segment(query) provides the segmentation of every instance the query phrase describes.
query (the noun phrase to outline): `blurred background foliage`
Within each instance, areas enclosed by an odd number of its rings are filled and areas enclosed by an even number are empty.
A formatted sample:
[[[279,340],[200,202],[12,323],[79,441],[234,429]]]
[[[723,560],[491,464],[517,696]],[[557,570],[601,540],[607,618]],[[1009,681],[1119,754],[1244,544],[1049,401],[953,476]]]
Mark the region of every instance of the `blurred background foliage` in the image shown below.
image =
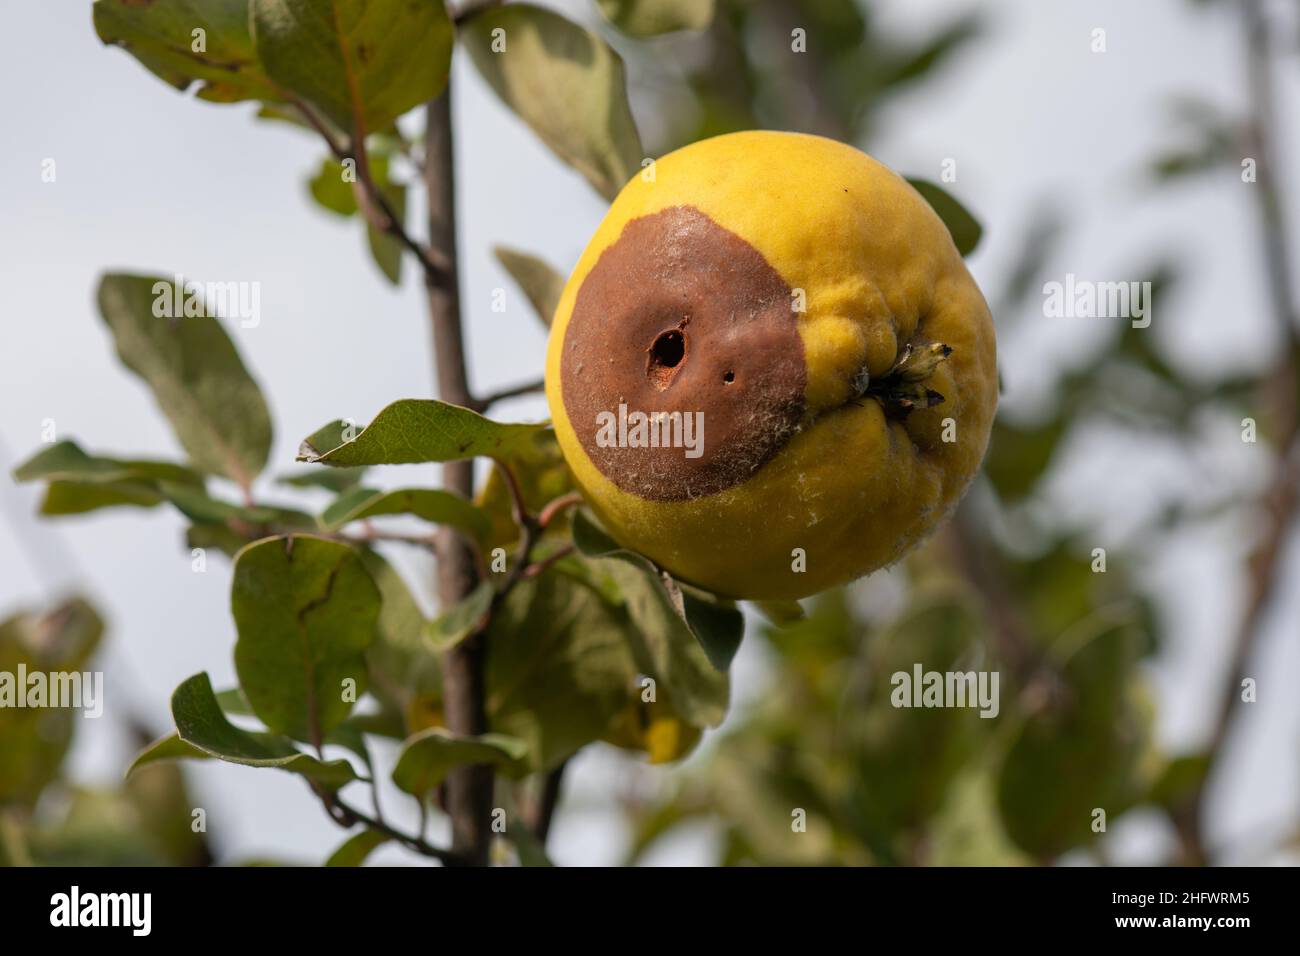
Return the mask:
[[[1172,141],[1148,166],[1149,188],[1175,190],[1198,175],[1235,170],[1244,155],[1259,158],[1261,178],[1252,192],[1270,271],[1260,270],[1279,320],[1274,364],[1227,378],[1185,369],[1165,354],[1158,337],[1123,321],[1054,381],[1050,401],[1028,410],[1010,397],[994,428],[985,468],[955,517],[928,544],[891,572],[806,601],[802,618],[780,624],[751,615],[746,640],[764,643],[765,686],[654,793],[628,794],[619,805],[632,835],[626,862],[637,863],[676,830],[704,820],[718,831],[717,864],[1020,865],[1076,859],[1079,851],[1106,863],[1097,810],[1108,826],[1132,808],[1152,809],[1167,817],[1177,845],[1156,863],[1216,863],[1203,835],[1204,794],[1227,737],[1254,636],[1277,583],[1277,564],[1296,510],[1297,316],[1286,263],[1290,253],[1270,157],[1274,131],[1267,76],[1252,70],[1246,116],[1186,98],[1170,105]],[[871,150],[877,116],[891,99],[955,66],[994,27],[978,14],[958,17],[919,39],[902,40],[878,29],[869,4],[847,0],[719,0],[686,6],[688,19],[713,6],[703,30],[659,36],[642,3],[601,0],[600,9],[625,31],[601,30],[624,58],[648,156],[727,131],[762,127],[820,133]],[[67,778],[63,764],[79,715],[0,709],[0,863],[205,864],[214,858],[203,834],[194,832],[184,772],[171,761],[142,767],[121,788],[83,788]],[[1211,737],[1200,751],[1168,753],[1155,744],[1155,704],[1144,663],[1172,636],[1137,572],[1174,531],[1229,512],[1251,529],[1247,600],[1239,631],[1223,636],[1233,646]],[[1223,488],[1189,498],[1166,494],[1144,524],[1099,553],[1086,525],[1044,506],[1044,491],[1074,439],[1092,429],[1173,440],[1188,459],[1206,453],[1206,421],[1258,420],[1265,487]],[[94,653],[104,626],[86,602],[75,599],[44,613],[20,613],[0,624],[0,668],[81,669]],[[1042,282],[1069,229],[1057,212],[1048,205],[1028,225],[1004,282],[986,291],[1002,337],[1042,316]],[[998,719],[981,720],[975,710],[895,708],[890,676],[919,664],[925,671],[998,671],[1001,681]],[[668,760],[697,744],[698,729],[682,724],[666,744],[647,739],[656,716],[630,713],[604,739]],[[410,731],[438,724],[436,677],[399,655],[392,667],[421,687],[394,695]],[[574,558],[520,596],[515,617],[547,616],[545,597],[558,587],[599,589],[586,562]],[[553,455],[519,467],[529,506],[541,505],[568,487]],[[388,130],[371,143],[377,178],[400,217],[406,208],[404,185],[388,179],[389,161],[413,143]],[[494,474],[478,501],[493,521],[490,544],[510,544],[516,536],[500,475]],[[1267,64],[1267,20],[1263,3],[1241,0],[1244,54]],[[1154,300],[1166,302],[1183,268],[1173,259],[1134,263],[1131,275],[1151,278]],[[310,186],[317,203],[345,217],[358,210],[324,165]],[[372,229],[367,242],[386,276],[399,280],[400,250]],[[954,184],[952,191],[989,225],[998,217]],[[817,56],[785,56],[796,28]],[[555,296],[543,272],[534,301]],[[232,551],[241,543],[228,537],[205,542]],[[190,535],[209,532],[222,526],[197,522]],[[154,735],[134,728],[141,745]]]
[[[1224,740],[1257,616],[1243,622],[1224,689],[1223,714],[1208,750],[1167,754],[1154,745],[1154,702],[1142,663],[1169,637],[1155,603],[1133,573],[1179,529],[1234,509],[1248,519],[1262,507],[1288,527],[1294,510],[1294,450],[1296,315],[1290,298],[1275,291],[1281,341],[1276,365],[1222,378],[1179,368],[1151,332],[1119,321],[1090,356],[1057,376],[1046,408],[1003,402],[982,474],[952,522],[881,585],[874,579],[809,601],[807,617],[793,626],[756,629],[773,654],[771,678],[747,717],[725,724],[715,749],[684,773],[667,801],[626,800],[635,835],[629,860],[638,860],[676,826],[703,818],[721,828],[718,863],[1002,864],[1051,862],[1076,849],[1104,862],[1093,808],[1105,810],[1107,827],[1131,807],[1154,808],[1167,815],[1178,838],[1176,850],[1153,863],[1213,863],[1202,836],[1204,786]],[[666,150],[707,135],[758,126],[821,133],[871,150],[874,118],[891,97],[948,69],[993,26],[977,14],[962,17],[904,43],[875,29],[869,5],[845,0],[720,0],[709,30],[675,47],[665,40],[624,50],[666,121],[653,148]],[[1099,557],[1086,529],[1042,506],[1042,491],[1072,440],[1087,428],[1174,439],[1189,460],[1204,448],[1206,419],[1235,421],[1253,416],[1277,454],[1261,453],[1293,498],[1278,512],[1275,494],[1255,501],[1249,488],[1221,488],[1209,502],[1166,494],[1147,522]],[[1250,116],[1233,117],[1214,105],[1184,98],[1171,103],[1172,143],[1150,161],[1150,189],[1175,189],[1199,174],[1232,174],[1245,156],[1259,157],[1272,123],[1256,87]],[[1068,228],[1047,205],[1029,224],[1003,286],[985,290],[1002,337],[1042,317],[1042,286]],[[983,721],[972,711],[906,710],[891,707],[889,676],[920,661],[926,670],[1000,669],[1002,714]],[[1130,275],[1150,278],[1153,302],[1167,303],[1180,275],[1177,261],[1136,262]],[[1249,564],[1254,594],[1273,592],[1277,547],[1265,532]],[[1245,3],[1243,52],[1267,64],[1260,4]],[[798,25],[819,56],[796,57],[797,77],[778,52]],[[1285,243],[1275,193],[1263,199],[1264,244]],[[988,223],[993,214],[957,185],[947,187]],[[807,834],[792,835],[792,808],[805,810]]]

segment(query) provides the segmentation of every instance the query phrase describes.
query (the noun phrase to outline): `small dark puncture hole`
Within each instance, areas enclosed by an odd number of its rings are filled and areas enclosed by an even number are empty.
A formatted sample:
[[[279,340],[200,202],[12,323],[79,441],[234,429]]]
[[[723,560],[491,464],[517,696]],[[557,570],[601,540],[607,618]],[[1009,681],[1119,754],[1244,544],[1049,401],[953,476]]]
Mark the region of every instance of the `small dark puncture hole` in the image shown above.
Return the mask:
[[[724,374],[723,379],[724,383],[729,384],[733,383],[735,379],[735,376],[734,372],[729,370]]]

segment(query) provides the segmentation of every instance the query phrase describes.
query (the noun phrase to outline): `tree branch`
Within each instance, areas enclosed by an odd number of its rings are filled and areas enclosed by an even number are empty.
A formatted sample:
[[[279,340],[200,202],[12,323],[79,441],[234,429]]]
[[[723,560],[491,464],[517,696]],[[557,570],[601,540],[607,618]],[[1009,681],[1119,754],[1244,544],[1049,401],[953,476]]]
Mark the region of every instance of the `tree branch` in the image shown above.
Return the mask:
[[[482,412],[499,402],[511,398],[544,391],[545,385],[544,380],[537,380],[490,393],[481,399],[476,399],[471,407],[476,411]]]
[[[434,349],[439,398],[453,404],[471,407],[460,305],[455,227],[455,190],[451,106],[451,82],[441,96],[429,104],[426,118],[425,179],[428,202],[429,247],[447,266],[445,272],[426,270],[426,290]],[[456,768],[446,780],[446,808],[452,822],[452,850],[474,865],[486,865],[489,857],[494,774],[490,764]],[[486,708],[486,635],[481,632],[471,635],[444,654],[442,679],[445,715],[448,729],[457,734],[478,735],[488,731]],[[441,529],[438,534],[437,591],[442,607],[451,607],[468,595],[478,583],[477,566],[473,549],[453,529]],[[457,461],[444,464],[445,487],[468,498],[473,498],[473,461]]]
[[[1208,782],[1219,763],[1234,720],[1240,711],[1242,681],[1247,677],[1256,644],[1276,589],[1277,574],[1288,536],[1300,508],[1300,422],[1296,403],[1300,344],[1300,318],[1289,276],[1290,249],[1283,216],[1284,205],[1279,185],[1272,132],[1276,125],[1268,22],[1260,0],[1242,0],[1251,113],[1247,125],[1247,141],[1256,163],[1256,180],[1252,190],[1258,209],[1272,310],[1283,341],[1280,359],[1263,384],[1262,397],[1270,407],[1280,456],[1275,473],[1258,505],[1266,517],[1265,535],[1248,560],[1249,577],[1245,607],[1234,641],[1209,745],[1209,765],[1190,799],[1188,810],[1176,817],[1185,854],[1191,862],[1208,862],[1204,833],[1204,806]]]
[[[447,278],[451,265],[433,245],[423,246],[411,236],[373,179],[364,142],[364,133],[360,132],[349,141],[340,140],[330,127],[308,103],[286,92],[286,96],[308,123],[322,138],[332,154],[340,163],[350,160],[355,164],[357,178],[353,183],[353,191],[359,211],[372,228],[397,240],[420,264],[428,281],[444,284],[455,280]]]
[[[346,803],[335,793],[312,782],[311,787],[322,803],[331,819],[341,827],[350,828],[359,824],[381,833],[417,853],[440,861],[447,866],[465,865],[468,861],[456,852],[442,849],[427,843],[422,836],[410,835],[395,829],[377,816],[370,816]]]

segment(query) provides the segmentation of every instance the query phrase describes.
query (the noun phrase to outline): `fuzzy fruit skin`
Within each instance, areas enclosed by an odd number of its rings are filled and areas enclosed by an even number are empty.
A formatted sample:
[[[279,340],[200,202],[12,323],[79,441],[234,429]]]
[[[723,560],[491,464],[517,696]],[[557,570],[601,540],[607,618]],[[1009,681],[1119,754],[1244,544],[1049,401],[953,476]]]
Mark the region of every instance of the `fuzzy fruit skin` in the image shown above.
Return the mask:
[[[906,181],[861,151],[829,139],[796,133],[754,131],[730,134],[691,144],[657,161],[653,183],[638,175],[620,192],[571,275],[553,318],[547,354],[546,391],[559,443],[581,492],[610,533],[621,543],[648,556],[680,579],[736,599],[776,600],[805,597],[894,563],[927,536],[953,510],[984,458],[998,393],[994,328],[988,307],[939,217]],[[679,205],[694,207],[753,246],[792,289],[804,289],[807,310],[796,317],[806,366],[803,418],[794,436],[745,482],[703,497],[675,501],[649,500],[620,489],[594,466],[566,413],[561,374],[566,332],[582,282],[630,221]],[[873,397],[854,402],[853,383],[865,366],[874,381],[884,377],[912,337],[951,345],[953,352],[927,383],[946,398],[942,404],[891,420]],[[807,570],[792,571],[793,549],[804,549]],[[956,441],[943,442],[944,420],[954,419]]]

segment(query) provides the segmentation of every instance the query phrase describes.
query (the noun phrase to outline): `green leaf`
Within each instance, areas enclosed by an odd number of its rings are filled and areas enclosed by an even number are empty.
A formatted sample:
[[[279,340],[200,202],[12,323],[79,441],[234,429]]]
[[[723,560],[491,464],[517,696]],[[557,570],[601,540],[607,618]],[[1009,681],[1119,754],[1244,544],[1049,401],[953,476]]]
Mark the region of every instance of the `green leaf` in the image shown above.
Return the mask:
[[[365,468],[342,468],[317,467],[303,470],[287,475],[279,476],[276,480],[279,484],[300,488],[321,488],[340,494],[359,485],[365,474]]]
[[[342,165],[335,159],[326,157],[317,173],[308,183],[310,194],[320,206],[338,215],[349,217],[357,213],[358,208],[352,183],[344,179]],[[368,144],[370,176],[400,222],[405,222],[407,202],[407,185],[390,179],[391,154],[379,145],[384,140],[373,136]],[[404,248],[398,240],[367,225],[367,243],[373,259],[391,283],[399,283]]]
[[[125,506],[150,508],[161,504],[165,499],[152,485],[135,482],[118,482],[114,483],[53,481],[48,485],[38,512],[46,516],[62,516],[80,514],[105,508]]]
[[[1208,752],[1196,752],[1175,757],[1166,764],[1153,785],[1148,797],[1153,802],[1172,810],[1179,808],[1201,787],[1212,764],[1212,755]]]
[[[371,549],[360,549],[359,556],[381,593],[382,605],[375,641],[367,651],[372,693],[389,708],[404,715],[416,698],[437,694],[441,688],[438,655],[424,637],[427,620],[402,577],[388,561]]]
[[[628,103],[623,60],[597,34],[579,27],[558,14],[530,4],[514,3],[478,14],[460,28],[460,36],[479,71],[504,102],[564,161],[580,172],[600,194],[611,200],[639,169],[644,153]]]
[[[385,492],[366,488],[356,488],[344,493],[326,508],[319,521],[327,530],[335,530],[351,522],[384,515],[407,514],[414,515],[426,521],[456,528],[476,541],[484,540],[490,529],[490,522],[486,515],[471,502],[457,494],[446,490],[413,488]]]
[[[401,752],[393,772],[393,780],[400,789],[415,796],[423,796],[438,786],[450,771],[460,766],[484,764],[507,768],[516,766],[527,756],[527,745],[520,739],[502,734],[490,733],[477,736],[455,735],[441,728],[431,728],[410,738]]]
[[[597,0],[598,6],[606,18],[623,32],[632,36],[647,37],[683,30],[702,30],[708,27],[714,16],[714,0]]]
[[[757,601],[752,603],[768,621],[779,626],[792,624],[805,619],[806,615],[804,609],[798,601],[791,600],[787,601]]]
[[[391,838],[379,831],[364,828],[362,831],[350,837],[334,851],[325,863],[325,867],[360,867],[372,852]]]
[[[317,172],[308,182],[308,191],[319,206],[340,216],[349,217],[355,215],[358,211],[352,183],[344,179],[344,168],[339,160],[328,156],[323,158]],[[376,173],[372,167],[372,176]]]
[[[957,200],[941,187],[926,180],[909,177],[907,180],[930,205],[948,228],[958,252],[964,257],[970,254],[977,246],[982,235],[982,227],[970,212]]]
[[[248,538],[234,531],[224,524],[207,524],[199,523],[187,528],[185,535],[185,545],[187,550],[200,549],[216,551],[231,559],[248,543]]]
[[[199,315],[172,318],[155,316],[156,305],[163,311],[179,312],[172,279],[109,273],[102,278],[98,293],[99,309],[114,338],[118,355],[126,366],[146,381],[188,455],[201,470],[222,474],[247,487],[263,468],[269,454],[272,432],[269,412],[260,390],[248,373],[221,323],[202,308]]]
[[[742,613],[733,606],[726,606],[701,596],[702,592],[683,587],[643,556],[622,547],[594,524],[582,511],[573,518],[573,543],[582,554],[595,558],[612,558],[629,564],[636,573],[613,572],[634,619],[646,630],[658,636],[665,632],[675,636],[682,630],[698,643],[715,669],[725,671],[733,658],[743,637],[744,622]],[[678,619],[675,624],[662,613],[665,609]]]
[[[688,587],[679,584],[662,571],[660,577],[676,612],[705,652],[711,664],[719,671],[725,671],[731,664],[743,638],[744,626],[743,614],[734,606],[725,605],[710,596],[705,597]]]
[[[173,463],[148,460],[127,460],[89,455],[73,442],[64,440],[44,449],[14,470],[14,478],[20,482],[43,480],[49,483],[39,512],[48,516],[78,514],[107,507],[121,506],[154,507],[165,499],[156,486],[159,480],[202,487],[203,477],[193,470]]]
[[[367,240],[372,259],[391,284],[396,285],[400,283],[402,264],[405,248],[399,240],[368,225],[367,230]],[[407,197],[407,187],[403,184],[390,182],[386,182],[378,187],[399,222],[404,222],[406,217]]]
[[[346,760],[322,761],[299,751],[288,738],[278,735],[245,731],[231,724],[219,707],[207,673],[199,673],[182,682],[173,693],[171,707],[179,739],[211,757],[245,766],[278,768],[305,776],[327,786],[340,787],[358,777]],[[167,744],[164,748],[181,757],[179,744]]]
[[[251,505],[239,505],[211,497],[204,489],[164,482],[159,485],[161,494],[184,515],[199,524],[223,524],[233,519],[256,527],[267,526],[308,530],[316,527],[316,520],[307,513],[283,507]]]
[[[138,845],[151,849],[160,857],[160,861],[173,866],[204,866],[213,864],[213,856],[206,832],[194,830],[193,808],[199,803],[189,791],[185,770],[176,761],[158,763],[130,776],[118,790],[113,791],[117,797],[129,806],[132,825],[127,832],[137,837]]]
[[[530,770],[550,770],[585,745],[606,736],[612,721],[640,692],[637,667],[630,653],[626,621],[589,584],[553,571],[536,578],[519,581],[492,616],[488,631],[487,708],[491,729],[527,741]]]
[[[349,441],[346,436],[349,425],[341,420],[331,423],[305,439],[299,451],[298,461],[348,466],[442,462],[478,457],[508,457],[518,449],[527,448],[534,435],[548,427],[543,424],[505,424],[494,422],[469,409],[434,400],[407,399],[394,402],[381,410],[372,423]]]
[[[913,81],[923,77],[961,48],[979,35],[981,27],[980,18],[973,14],[962,17],[940,29],[917,45],[894,52],[885,52],[878,68],[879,76],[877,82],[882,89]]]
[[[213,759],[211,754],[181,739],[178,734],[173,733],[153,742],[137,755],[127,771],[126,776],[129,779],[141,768],[163,761],[182,759]]]
[[[602,570],[614,583],[633,626],[629,632],[639,669],[655,678],[670,696],[674,708],[690,723],[698,727],[719,726],[726,712],[729,692],[726,670],[717,666],[728,654],[724,643],[716,651],[716,656],[711,656],[704,637],[688,626],[660,579],[634,563],[617,558],[604,560]]]
[[[103,621],[86,601],[74,598],[45,613],[21,613],[0,621],[0,672],[13,692],[20,666],[30,672],[81,672],[97,647],[103,634]],[[33,805],[47,784],[57,778],[81,717],[73,708],[21,706],[0,706],[0,805],[10,802]]]
[[[317,743],[346,717],[367,685],[366,650],[373,641],[381,607],[380,593],[355,551],[345,544],[305,535],[270,538],[248,545],[235,558],[231,604],[239,637],[235,647],[235,662],[240,684],[258,717],[273,731]],[[354,681],[352,700],[343,699],[346,680]]]
[[[0,642],[21,649],[22,655],[39,669],[50,671],[81,671],[102,641],[104,622],[94,607],[82,598],[72,598],[40,614],[18,614],[0,623]]]
[[[402,114],[438,96],[446,86],[454,30],[440,0],[275,0],[251,0],[251,12],[256,48],[271,79],[310,102],[342,130],[374,132],[386,129]]]
[[[203,477],[192,469],[174,463],[149,460],[130,460],[88,455],[73,441],[63,440],[41,451],[13,470],[13,476],[19,483],[38,480],[80,482],[166,481],[202,485]]]
[[[255,717],[256,715],[242,689],[234,687],[216,693],[216,699],[223,712],[228,715]]]
[[[1070,418],[1064,415],[1057,415],[1038,425],[1019,426],[1001,418],[995,421],[984,468],[1000,497],[1007,501],[1016,501],[1029,495],[1037,486],[1051,464],[1070,425]]]
[[[854,782],[851,786],[852,815],[866,842],[885,860],[897,862],[906,856],[897,842],[900,835],[923,824],[939,811],[954,779],[978,751],[981,742],[997,724],[996,715],[985,718],[977,697],[980,674],[986,674],[984,688],[999,708],[1012,696],[1000,682],[993,697],[992,674],[998,670],[984,648],[983,622],[970,606],[956,596],[942,593],[920,597],[906,614],[864,646],[868,660],[861,666],[865,700],[848,730]],[[916,700],[916,668],[923,673],[975,674],[976,682],[964,707],[922,708],[895,705],[899,694],[909,703]],[[895,683],[897,674],[906,675],[908,684]]]
[[[439,651],[446,651],[460,643],[481,625],[490,608],[495,591],[489,581],[481,581],[467,597],[454,605],[428,624],[426,636],[431,645]]]
[[[276,100],[280,94],[264,72],[255,52],[249,30],[248,0],[206,0],[200,4],[191,0],[94,0],[93,22],[100,41],[126,49],[153,73],[181,91],[198,83],[197,97],[216,102],[230,102],[253,99]]]
[[[949,785],[944,805],[927,829],[927,841],[930,845],[925,865],[949,867],[1029,866],[1034,861],[1021,852],[1007,836],[997,813],[995,780],[987,769],[977,764],[964,770]]]
[[[536,513],[556,499],[574,490],[572,475],[563,457],[553,431],[549,428],[533,434],[532,441],[511,449],[510,461],[520,492],[529,511]],[[492,527],[488,538],[484,543],[484,550],[512,545],[519,540],[520,529],[515,520],[513,496],[500,467],[492,467],[477,500],[479,507],[489,518]],[[555,521],[549,526],[543,537],[567,534],[565,522]]]
[[[566,283],[565,277],[543,260],[532,255],[496,245],[493,250],[495,257],[508,272],[524,293],[541,321],[549,328]]]
[[[1004,759],[998,779],[998,806],[1004,825],[1015,843],[1041,861],[1096,838],[1092,828],[1094,810],[1100,807],[1111,821],[1141,797],[1146,787],[1136,776],[1136,766],[1150,739],[1150,711],[1134,668],[1142,640],[1130,620],[1105,610],[1082,622],[1052,646],[1059,665],[1061,686],[1044,709],[1028,716]]]

